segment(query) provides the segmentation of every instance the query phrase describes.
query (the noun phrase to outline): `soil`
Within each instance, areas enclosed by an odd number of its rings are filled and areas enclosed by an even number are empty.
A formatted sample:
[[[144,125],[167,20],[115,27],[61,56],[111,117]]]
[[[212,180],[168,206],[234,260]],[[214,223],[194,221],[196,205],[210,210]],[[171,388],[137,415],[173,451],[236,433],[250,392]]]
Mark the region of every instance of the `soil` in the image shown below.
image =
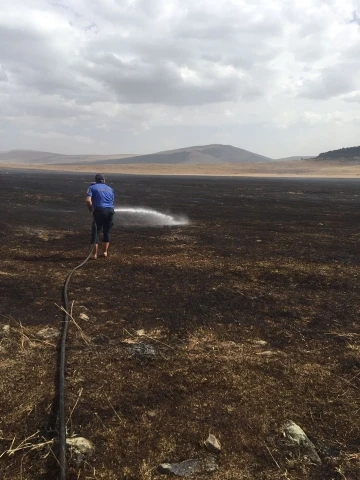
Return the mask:
[[[147,207],[166,214],[187,216],[189,225],[166,227],[150,225],[146,218],[116,213],[109,258],[91,259],[73,275],[69,287],[72,315],[67,345],[66,398],[68,436],[81,435],[95,444],[95,454],[79,466],[69,454],[68,479],[145,480],[167,478],[158,471],[158,465],[203,457],[203,443],[211,432],[221,442],[222,450],[217,459],[218,471],[195,476],[216,480],[337,479],[360,479],[360,436],[358,419],[360,384],[360,332],[358,322],[360,306],[359,250],[360,212],[359,180],[168,176],[110,175],[108,181],[117,193],[116,207]],[[20,172],[2,173],[0,226],[2,247],[0,266],[1,303],[0,308],[0,477],[4,480],[45,480],[58,478],[55,386],[57,377],[58,341],[41,339],[37,332],[45,327],[62,328],[64,316],[61,307],[63,283],[71,270],[85,259],[90,251],[91,216],[85,208],[84,195],[93,175],[85,173],[60,174]],[[321,458],[322,465],[311,465],[301,448],[288,444],[281,433],[285,420],[292,420],[306,432]]]

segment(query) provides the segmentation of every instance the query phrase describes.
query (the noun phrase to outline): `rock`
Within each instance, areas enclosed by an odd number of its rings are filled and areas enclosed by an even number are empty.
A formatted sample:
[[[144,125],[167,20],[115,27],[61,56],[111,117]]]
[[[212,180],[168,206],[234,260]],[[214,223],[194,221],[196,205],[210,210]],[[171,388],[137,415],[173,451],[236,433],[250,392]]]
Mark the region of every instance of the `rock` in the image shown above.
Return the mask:
[[[293,443],[300,445],[308,443],[311,443],[304,431],[301,428],[301,427],[296,424],[292,421],[287,421],[284,426],[283,429],[283,435],[289,440]]]
[[[144,343],[135,343],[128,347],[129,352],[133,355],[142,358],[155,358],[157,355],[156,351],[152,345]]]
[[[83,437],[74,437],[65,439],[71,453],[71,457],[75,463],[78,467],[86,461],[94,453],[95,449],[94,445],[88,440]]]
[[[309,439],[301,427],[296,424],[292,421],[287,421],[283,428],[283,434],[287,440],[291,443],[300,447],[304,450],[304,457],[309,459],[311,463],[316,463],[314,464],[320,465],[322,462],[319,456],[313,443]]]
[[[7,325],[3,325],[1,331],[2,335],[7,336],[10,334],[10,325],[6,324]]]
[[[253,343],[254,344],[258,346],[263,346],[267,345],[267,342],[263,340],[254,340]]]
[[[209,434],[209,435],[205,442],[204,443],[205,448],[211,452],[216,453],[220,453],[221,451],[221,447],[220,443],[217,439],[213,434]]]
[[[60,333],[57,329],[49,327],[42,329],[37,332],[38,337],[39,337],[46,340],[53,339],[57,338],[60,334]]]
[[[196,459],[191,459],[187,460],[177,463],[167,463],[161,464],[158,468],[161,473],[170,474],[182,477],[186,477],[191,476],[197,473],[214,472],[218,467],[216,459],[210,455],[205,457]]]

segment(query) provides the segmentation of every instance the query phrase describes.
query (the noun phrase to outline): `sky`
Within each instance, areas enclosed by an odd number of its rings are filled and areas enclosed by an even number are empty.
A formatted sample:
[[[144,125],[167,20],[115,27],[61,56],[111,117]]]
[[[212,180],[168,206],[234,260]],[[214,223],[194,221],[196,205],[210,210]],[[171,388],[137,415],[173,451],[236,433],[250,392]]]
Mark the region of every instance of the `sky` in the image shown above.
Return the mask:
[[[2,0],[0,23],[0,150],[27,149],[73,154],[148,153],[191,146],[218,143],[231,145],[274,158],[296,155],[316,155],[321,152],[360,144],[360,0],[58,0]]]

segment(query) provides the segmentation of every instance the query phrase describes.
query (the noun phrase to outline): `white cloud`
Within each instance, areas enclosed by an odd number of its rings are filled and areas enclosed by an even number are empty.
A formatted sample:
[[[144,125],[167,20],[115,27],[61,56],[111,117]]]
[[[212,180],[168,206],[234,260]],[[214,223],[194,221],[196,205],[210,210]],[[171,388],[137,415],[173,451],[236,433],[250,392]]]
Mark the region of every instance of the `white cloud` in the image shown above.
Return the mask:
[[[354,62],[349,63],[339,63],[334,67],[329,67],[319,71],[311,77],[306,79],[303,83],[300,89],[300,95],[316,99],[326,99],[348,93],[356,90],[360,86],[358,78],[360,67],[360,63]]]
[[[39,133],[39,132],[31,130],[25,130],[24,135],[28,137],[36,138],[40,137],[43,140],[59,141],[64,142],[71,140],[81,144],[82,145],[90,145],[94,143],[92,139],[88,137],[77,135],[66,135],[56,132]]]
[[[5,69],[1,64],[0,67],[0,82],[3,82],[8,81],[8,77]]]
[[[106,146],[108,152],[160,150],[185,146],[183,142],[208,143],[220,140],[270,156],[316,153],[334,124],[337,128],[336,142],[357,142],[355,131],[349,139],[349,122],[357,120],[353,107],[360,99],[360,24],[360,0],[286,0],[270,2],[266,0],[197,0],[136,0],[89,2],[82,0],[28,0],[3,0],[0,22],[0,124],[3,132],[0,149],[27,148],[31,135],[33,148],[52,150],[53,146],[64,152],[80,151],[81,139],[92,139],[95,154]],[[302,151],[291,151],[282,138],[293,135],[293,129],[298,129],[296,147]],[[317,129],[317,136],[309,137],[303,127]],[[329,137],[329,149],[335,148]]]
[[[342,96],[342,99],[346,102],[353,102],[360,103],[360,89],[349,94]]]

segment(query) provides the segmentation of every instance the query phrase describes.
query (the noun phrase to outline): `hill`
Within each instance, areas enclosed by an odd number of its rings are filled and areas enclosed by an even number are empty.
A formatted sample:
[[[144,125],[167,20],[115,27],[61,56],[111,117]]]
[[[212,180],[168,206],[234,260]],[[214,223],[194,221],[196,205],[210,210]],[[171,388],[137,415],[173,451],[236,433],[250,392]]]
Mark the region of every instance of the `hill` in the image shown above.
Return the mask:
[[[80,155],[68,155],[56,153],[28,150],[11,150],[9,151],[4,151],[0,152],[0,164],[35,164],[40,165],[84,163],[101,161],[105,159],[118,159],[124,157],[131,158],[133,154],[97,155],[86,154]]]
[[[207,165],[216,164],[255,163],[272,161],[272,159],[240,148],[234,147],[230,145],[213,144],[202,146],[193,146],[179,149],[160,152],[152,154],[141,155],[130,158],[120,158],[109,161],[105,160],[99,163],[114,164],[124,164],[128,163],[137,164],[166,164],[170,165],[181,164],[188,164],[192,165],[199,164]]]
[[[317,158],[314,160],[333,159],[355,159],[360,160],[360,146],[355,146],[357,147],[353,147],[343,148],[331,151],[324,152],[319,154]]]

